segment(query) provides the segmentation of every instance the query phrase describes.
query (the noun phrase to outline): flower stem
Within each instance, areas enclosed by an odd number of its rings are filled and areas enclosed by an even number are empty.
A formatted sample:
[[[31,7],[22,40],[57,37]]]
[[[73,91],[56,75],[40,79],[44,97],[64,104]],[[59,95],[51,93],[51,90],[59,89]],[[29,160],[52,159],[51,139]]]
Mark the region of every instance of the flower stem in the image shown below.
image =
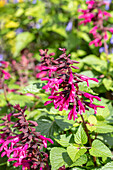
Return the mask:
[[[83,121],[84,129],[88,138],[89,144],[91,148],[92,146],[92,141],[90,136],[88,132],[88,131],[85,120],[84,119],[83,115],[81,115],[82,121]],[[96,165],[96,157],[93,156],[93,160],[95,167]]]

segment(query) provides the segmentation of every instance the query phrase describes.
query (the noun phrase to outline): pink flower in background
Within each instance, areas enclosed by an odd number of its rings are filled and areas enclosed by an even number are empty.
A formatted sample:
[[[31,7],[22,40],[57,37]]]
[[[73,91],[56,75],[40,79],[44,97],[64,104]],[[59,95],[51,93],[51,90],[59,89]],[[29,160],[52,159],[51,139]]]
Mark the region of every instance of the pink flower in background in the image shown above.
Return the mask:
[[[111,17],[111,14],[107,12],[100,8],[104,5],[106,5],[106,2],[102,1],[104,0],[97,1],[99,0],[90,0],[86,2],[87,5],[88,3],[88,5],[86,10],[79,9],[78,11],[84,13],[77,18],[81,19],[83,20],[79,22],[79,25],[83,24],[85,25],[89,22],[93,22],[94,27],[90,30],[90,34],[93,34],[93,38],[95,39],[88,44],[90,45],[94,44],[96,47],[101,46],[102,46],[102,39],[106,40],[104,41],[108,40],[107,30],[108,31],[109,31],[113,33],[113,28],[106,27],[104,26],[104,22],[108,20],[109,17]]]
[[[9,79],[11,76],[9,73],[3,70],[2,69],[2,73],[4,74],[4,79]]]
[[[9,63],[5,61],[0,61],[0,64],[3,64],[1,65],[0,66],[0,72],[1,72],[3,77],[5,78],[3,79],[9,79],[11,76],[8,72],[3,69],[6,68],[7,68]]]

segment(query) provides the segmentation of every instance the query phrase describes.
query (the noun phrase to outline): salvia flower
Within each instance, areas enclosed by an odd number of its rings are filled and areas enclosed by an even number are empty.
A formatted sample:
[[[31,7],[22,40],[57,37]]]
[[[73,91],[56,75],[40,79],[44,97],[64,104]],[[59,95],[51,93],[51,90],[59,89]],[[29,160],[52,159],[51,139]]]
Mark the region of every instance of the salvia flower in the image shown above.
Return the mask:
[[[102,46],[102,40],[104,39],[106,42],[108,39],[107,31],[111,31],[109,32],[113,33],[113,28],[105,27],[104,25],[104,21],[107,21],[109,17],[111,17],[110,13],[107,12],[101,9],[102,6],[104,5],[108,5],[108,2],[101,0],[97,1],[99,0],[90,0],[85,3],[88,5],[86,10],[80,9],[77,11],[84,13],[79,16],[79,19],[83,19],[79,22],[79,25],[83,24],[86,25],[88,23],[93,22],[94,27],[90,30],[90,34],[92,34],[94,39],[94,40],[89,43],[89,45],[90,45],[94,44],[97,48],[97,46]]]
[[[48,157],[47,153],[43,152],[42,149],[43,147],[47,148],[47,141],[48,141],[53,144],[53,141],[49,138],[47,138],[41,135],[40,132],[36,132],[36,131],[35,127],[38,126],[37,122],[29,120],[26,120],[26,116],[24,113],[26,109],[26,107],[23,109],[21,109],[19,105],[14,105],[16,106],[11,106],[14,110],[10,114],[5,116],[2,118],[3,122],[4,123],[0,124],[2,126],[4,126],[4,128],[0,129],[0,152],[2,152],[1,157],[5,156],[5,154],[8,158],[8,161],[15,161],[15,163],[13,165],[17,167],[21,165],[22,165],[22,170],[29,169],[42,169],[48,166],[48,165],[47,161]],[[15,120],[14,119],[15,117],[17,121],[15,122],[14,123],[11,119]]]
[[[0,60],[0,77],[5,79],[9,79],[11,76],[8,72],[3,69],[7,68],[9,63],[5,61],[2,60],[2,57]]]
[[[93,99],[96,99],[100,101],[102,100],[97,96],[94,96],[90,94],[79,90],[79,83],[82,82],[87,82],[87,86],[89,86],[89,80],[95,81],[97,82],[99,81],[95,78],[90,78],[86,76],[73,72],[72,69],[77,69],[79,68],[73,65],[74,64],[78,63],[79,62],[70,59],[70,54],[67,56],[65,47],[64,49],[60,48],[58,49],[62,51],[62,54],[56,59],[53,58],[51,53],[49,56],[47,53],[48,50],[40,50],[41,59],[40,70],[40,76],[42,72],[46,72],[46,77],[44,77],[40,80],[45,81],[47,81],[47,84],[41,88],[44,89],[51,94],[50,95],[50,96],[47,98],[51,100],[45,102],[45,105],[52,103],[54,104],[55,109],[59,108],[59,111],[66,110],[70,110],[68,115],[68,119],[71,120],[73,116],[74,121],[76,119],[78,114],[82,114],[83,113],[90,108],[94,109],[95,114],[96,113],[98,107],[104,108],[104,106],[96,106],[98,105],[93,104]],[[85,99],[89,99],[90,100],[89,102],[85,102]],[[41,68],[42,66],[42,70]]]

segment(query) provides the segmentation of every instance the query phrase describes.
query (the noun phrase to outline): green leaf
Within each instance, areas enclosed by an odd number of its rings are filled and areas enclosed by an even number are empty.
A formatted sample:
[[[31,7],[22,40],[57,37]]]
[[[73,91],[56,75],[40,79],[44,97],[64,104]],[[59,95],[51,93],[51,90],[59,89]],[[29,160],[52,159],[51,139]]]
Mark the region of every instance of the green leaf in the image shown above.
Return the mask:
[[[86,144],[88,139],[86,134],[81,124],[80,125],[77,132],[74,136],[74,139],[77,144]]]
[[[15,93],[11,93],[7,95],[7,98],[11,105],[12,103],[12,105],[19,104],[21,106],[25,106],[26,105],[30,107],[34,106],[33,105],[33,101],[34,97],[30,96],[23,95],[13,94]]]
[[[25,14],[27,16],[29,16],[41,18],[43,14],[45,11],[44,3],[38,1],[38,4],[33,7],[30,7],[26,9]],[[36,12],[39,11],[41,12]]]
[[[89,151],[92,156],[99,157],[111,157],[112,156],[111,152],[107,146],[99,140],[97,140],[97,139],[93,141],[92,146],[92,147]]]
[[[76,34],[73,33],[69,33],[66,41],[65,45],[68,51],[69,51],[73,49],[77,46],[78,42],[80,42],[80,39],[77,38]]]
[[[43,117],[41,117],[37,120],[38,126],[36,127],[36,131],[38,131],[42,133],[42,135],[45,135],[49,137],[50,136],[54,134],[55,131],[56,133],[59,129],[58,125],[56,124],[55,120],[51,120],[50,118],[42,116]]]
[[[85,64],[91,65],[95,64],[100,63],[101,60],[96,56],[92,54],[90,55],[86,56],[88,57],[83,58],[82,62],[87,63]]]
[[[101,170],[112,170],[113,168],[113,161],[106,164],[106,165],[101,168]]]
[[[94,131],[98,133],[108,133],[113,132],[113,126],[107,124],[103,122],[99,122],[93,127],[97,127],[96,128]]]
[[[85,154],[81,156],[76,162],[71,165],[71,167],[80,166],[81,166],[87,162],[87,156]],[[74,170],[74,169],[73,168],[73,170]],[[76,169],[75,168],[75,170],[76,170]]]
[[[91,114],[88,118],[88,122],[91,124],[95,125],[97,122],[96,116],[92,115]]]
[[[86,63],[87,65],[91,65],[93,69],[103,74],[106,74],[107,72],[107,65],[106,61],[104,61],[100,59],[96,56],[91,54],[91,55],[88,56],[83,59],[82,62]]]
[[[39,89],[38,89],[36,84],[32,84],[28,86],[23,89],[23,93],[26,93],[24,94],[29,93],[33,93],[34,94],[39,92],[41,90]]]
[[[60,145],[64,147],[68,147],[70,145],[69,142],[72,136],[73,135],[70,135],[66,137],[66,134],[62,134],[64,135],[60,135],[60,139],[56,139],[54,138]]]
[[[29,32],[25,32],[18,34],[16,38],[16,47],[15,56],[18,55],[19,52],[23,49],[31,42],[35,39],[35,38],[34,34],[33,34]]]
[[[89,87],[88,87],[86,82],[81,82],[77,85],[79,86],[79,90],[82,91],[93,94],[94,95],[96,95],[95,91],[94,93],[93,90]]]
[[[113,83],[111,79],[104,78],[103,81],[103,83],[106,89],[109,90],[111,89],[109,88],[111,88]]]
[[[67,155],[65,154],[66,152],[67,151],[63,148],[59,147],[55,147],[51,149],[50,154],[50,161],[52,168],[51,166],[51,170],[57,170],[59,168],[64,165],[68,166],[67,163],[66,164],[67,160],[66,157],[67,157],[69,159]],[[66,162],[63,160],[65,159],[66,160],[66,161]],[[66,158],[62,158],[64,157]],[[71,165],[71,162],[70,163]]]
[[[66,131],[70,129],[71,129],[71,128],[73,125],[73,121],[67,120],[67,117],[60,116],[56,116],[55,119],[56,123],[62,130]]]
[[[49,27],[51,28],[47,30],[50,31],[51,31],[55,32],[60,35],[64,37],[65,39],[67,36],[67,35],[64,28],[59,26],[58,24],[58,27],[55,23],[52,27]]]
[[[80,32],[78,32],[79,37],[84,39],[86,42],[90,42],[91,40],[87,33],[83,32],[78,31]]]
[[[82,56],[86,55],[86,51],[79,49],[78,51],[77,49],[77,54],[79,57]]]
[[[107,104],[104,104],[103,102],[103,105],[101,100],[101,105],[105,106],[105,108],[97,108],[97,113],[96,116],[98,121],[98,116],[100,116],[104,118],[104,119],[109,116],[110,112],[109,108],[108,108]],[[98,105],[97,101],[96,102]],[[100,103],[100,102],[99,101],[99,103]]]
[[[88,150],[84,148],[78,149],[77,147],[73,146],[69,146],[68,148],[67,146],[67,150],[68,154],[73,162],[75,162],[79,157],[80,159],[80,155],[81,156]]]
[[[15,15],[16,17],[20,17],[24,12],[25,11],[21,8],[20,8],[16,11]]]
[[[110,148],[113,147],[113,133],[108,133],[106,134],[101,134],[101,135],[103,138],[104,144],[105,142],[108,146],[109,145]]]
[[[75,162],[76,160],[76,157],[75,157],[78,151],[77,147],[73,146],[69,146],[68,148],[67,146],[67,150],[68,154],[73,162]],[[75,161],[74,161],[74,160],[75,160]]]

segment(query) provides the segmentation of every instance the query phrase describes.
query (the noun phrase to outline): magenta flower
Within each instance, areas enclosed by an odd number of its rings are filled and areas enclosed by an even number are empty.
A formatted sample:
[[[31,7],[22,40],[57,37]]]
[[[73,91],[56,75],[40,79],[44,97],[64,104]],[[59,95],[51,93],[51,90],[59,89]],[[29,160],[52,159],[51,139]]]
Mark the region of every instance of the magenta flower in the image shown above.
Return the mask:
[[[29,120],[27,122],[25,114],[24,116],[24,113],[26,109],[26,107],[23,109],[21,109],[19,105],[14,105],[16,106],[13,106],[14,111],[8,115],[5,116],[1,119],[4,121],[1,125],[0,123],[1,126],[6,126],[2,129],[0,129],[0,138],[0,152],[3,151],[1,155],[1,157],[5,156],[5,154],[8,158],[9,163],[10,161],[14,161],[16,162],[12,165],[17,167],[21,165],[22,165],[22,170],[29,169],[38,169],[41,167],[46,167],[49,165],[47,164],[48,154],[46,153],[41,151],[43,147],[47,148],[47,141],[48,141],[53,144],[53,141],[49,138],[47,138],[39,134],[41,133],[35,131],[37,130],[34,127],[38,126],[37,122]],[[14,120],[14,116],[15,117],[17,121],[15,122],[11,122],[12,116]],[[15,133],[19,130],[20,131],[19,135]]]
[[[97,110],[98,106],[100,108],[106,108],[103,106],[97,105],[86,102],[84,103],[88,103],[87,104],[89,107],[94,109],[94,113],[96,114],[97,112]]]
[[[49,138],[43,137],[45,136],[40,135],[39,138],[40,139],[41,139],[43,143],[45,148],[47,148],[47,141],[48,141],[53,144],[54,142]]]
[[[4,74],[4,79],[9,79],[11,76],[9,73],[3,70],[2,69],[2,73]]]
[[[112,30],[113,28],[105,27],[104,24],[105,19],[107,21],[110,16],[111,18],[111,14],[107,12],[100,8],[104,5],[106,5],[106,2],[102,1],[104,0],[97,1],[99,0],[90,0],[85,3],[88,4],[87,9],[85,10],[80,9],[77,11],[84,13],[78,17],[80,18],[78,19],[83,19],[83,20],[79,22],[79,25],[83,24],[85,25],[89,22],[93,22],[94,27],[90,30],[90,33],[93,34],[93,38],[95,39],[88,44],[90,45],[94,44],[96,47],[101,46],[102,46],[102,39],[106,40],[104,41],[108,40],[107,30],[108,31],[112,32]]]
[[[94,98],[98,100],[101,101],[101,100],[98,96],[94,96],[88,93],[84,93],[83,95],[87,98],[89,98],[92,105],[93,99]]]
[[[46,101],[44,105],[46,105],[52,103],[54,104],[55,109],[59,108],[59,111],[66,110],[70,110],[69,115],[68,113],[68,118],[70,121],[73,117],[74,121],[77,117],[77,114],[80,114],[85,113],[86,110],[88,110],[88,107],[93,108],[95,113],[96,107],[97,106],[93,107],[83,100],[83,96],[84,97],[90,100],[90,104],[92,104],[94,98],[100,101],[100,99],[98,96],[94,96],[88,93],[83,92],[79,90],[78,82],[87,82],[87,86],[89,86],[89,80],[92,80],[98,83],[98,80],[95,78],[90,78],[86,76],[73,72],[72,73],[72,68],[74,68],[76,69],[76,67],[77,66],[73,67],[73,63],[79,63],[70,59],[70,53],[67,57],[66,53],[66,49],[62,48],[64,49],[59,49],[64,53],[61,55],[56,59],[51,58],[50,55],[47,54],[47,50],[43,51],[42,49],[40,55],[43,56],[42,62],[42,68],[40,73],[44,71],[45,71],[45,66],[48,68],[46,76],[48,75],[49,76],[41,79],[42,81],[47,81],[47,84],[41,88],[46,90],[46,92],[50,92],[50,96],[48,97],[49,101]],[[52,72],[50,75],[51,68],[55,68]]]

